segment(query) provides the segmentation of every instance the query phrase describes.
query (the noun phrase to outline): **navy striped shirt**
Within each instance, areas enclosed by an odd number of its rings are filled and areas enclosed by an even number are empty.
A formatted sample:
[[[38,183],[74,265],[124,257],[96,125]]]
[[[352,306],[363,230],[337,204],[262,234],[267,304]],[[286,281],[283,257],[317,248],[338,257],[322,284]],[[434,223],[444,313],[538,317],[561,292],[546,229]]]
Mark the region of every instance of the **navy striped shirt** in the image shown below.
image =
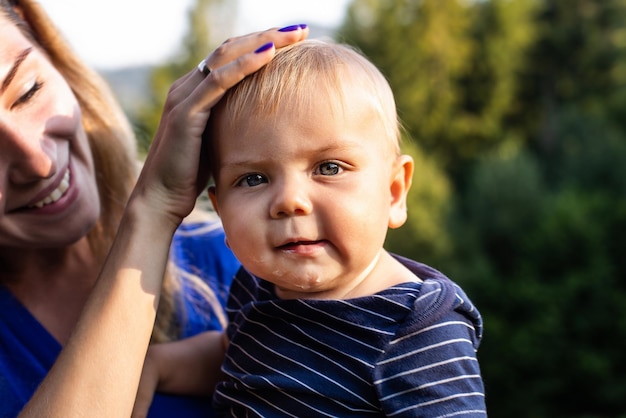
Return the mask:
[[[267,417],[356,417],[379,416],[406,417],[486,417],[483,385],[476,354],[482,331],[482,318],[462,290],[439,272],[425,265],[399,257],[400,261],[423,280],[394,286],[371,296],[345,300],[278,299],[272,285],[241,270],[232,285],[228,309],[231,321],[227,331],[230,341],[223,367],[228,378],[215,389],[214,404],[220,415],[236,417],[260,416]]]

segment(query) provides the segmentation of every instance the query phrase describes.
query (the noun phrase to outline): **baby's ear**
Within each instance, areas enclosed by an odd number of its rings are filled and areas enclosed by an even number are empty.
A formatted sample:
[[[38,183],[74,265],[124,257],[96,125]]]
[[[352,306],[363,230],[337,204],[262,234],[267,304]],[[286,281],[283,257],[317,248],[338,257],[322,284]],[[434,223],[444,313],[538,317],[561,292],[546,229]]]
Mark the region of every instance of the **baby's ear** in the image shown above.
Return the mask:
[[[407,155],[400,155],[395,161],[392,173],[390,188],[390,193],[391,203],[389,217],[389,222],[388,226],[393,229],[398,228],[406,222],[407,218],[407,195],[411,185],[414,167],[414,162],[411,156]]]

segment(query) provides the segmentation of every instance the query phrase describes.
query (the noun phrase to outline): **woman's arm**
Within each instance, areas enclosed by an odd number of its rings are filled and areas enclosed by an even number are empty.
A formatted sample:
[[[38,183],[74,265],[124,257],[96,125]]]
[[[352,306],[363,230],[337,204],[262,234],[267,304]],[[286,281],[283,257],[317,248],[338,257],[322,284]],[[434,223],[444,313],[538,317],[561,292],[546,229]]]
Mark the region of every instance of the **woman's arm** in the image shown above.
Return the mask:
[[[166,228],[151,224],[150,218],[129,213],[119,233],[106,265],[72,336],[46,378],[20,416],[27,417],[77,417],[82,416],[107,417],[123,417],[130,416],[145,354],[156,314],[157,303],[160,291],[160,279],[164,273],[164,263],[153,261],[166,259],[169,248]]]
[[[308,33],[305,28],[296,26],[287,31],[271,30],[228,40],[206,59],[213,72],[206,77],[195,69],[174,83],[169,92],[158,131],[120,225],[117,237],[94,289],[71,338],[48,375],[19,417],[129,417],[131,413],[154,320],[172,236],[182,219],[192,211],[199,190],[205,185],[199,179],[201,138],[211,110],[226,90],[270,61],[276,48],[304,39]],[[256,52],[260,47],[271,42],[275,46]]]

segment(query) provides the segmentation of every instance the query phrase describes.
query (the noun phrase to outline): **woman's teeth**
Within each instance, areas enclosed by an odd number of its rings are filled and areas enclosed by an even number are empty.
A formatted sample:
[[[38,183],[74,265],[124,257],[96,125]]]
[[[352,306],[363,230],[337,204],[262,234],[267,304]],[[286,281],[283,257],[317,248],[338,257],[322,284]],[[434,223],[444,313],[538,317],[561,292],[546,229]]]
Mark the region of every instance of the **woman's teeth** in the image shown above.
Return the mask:
[[[70,173],[69,169],[68,169],[59,185],[56,189],[52,191],[50,195],[38,202],[30,207],[37,208],[41,208],[47,205],[55,202],[62,197],[69,187],[70,183]]]

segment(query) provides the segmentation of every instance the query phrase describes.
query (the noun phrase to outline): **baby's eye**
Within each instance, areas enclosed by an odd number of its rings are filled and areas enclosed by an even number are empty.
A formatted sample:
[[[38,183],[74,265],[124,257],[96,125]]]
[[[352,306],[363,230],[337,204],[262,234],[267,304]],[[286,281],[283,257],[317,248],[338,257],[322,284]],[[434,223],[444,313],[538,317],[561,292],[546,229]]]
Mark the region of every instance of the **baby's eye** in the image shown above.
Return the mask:
[[[325,162],[319,165],[319,174],[326,176],[331,176],[339,174],[341,170],[341,168],[339,164],[332,162]]]
[[[267,183],[267,180],[263,175],[256,173],[252,174],[250,174],[243,177],[238,183],[239,186],[244,187],[254,187],[259,185],[263,183]]]

